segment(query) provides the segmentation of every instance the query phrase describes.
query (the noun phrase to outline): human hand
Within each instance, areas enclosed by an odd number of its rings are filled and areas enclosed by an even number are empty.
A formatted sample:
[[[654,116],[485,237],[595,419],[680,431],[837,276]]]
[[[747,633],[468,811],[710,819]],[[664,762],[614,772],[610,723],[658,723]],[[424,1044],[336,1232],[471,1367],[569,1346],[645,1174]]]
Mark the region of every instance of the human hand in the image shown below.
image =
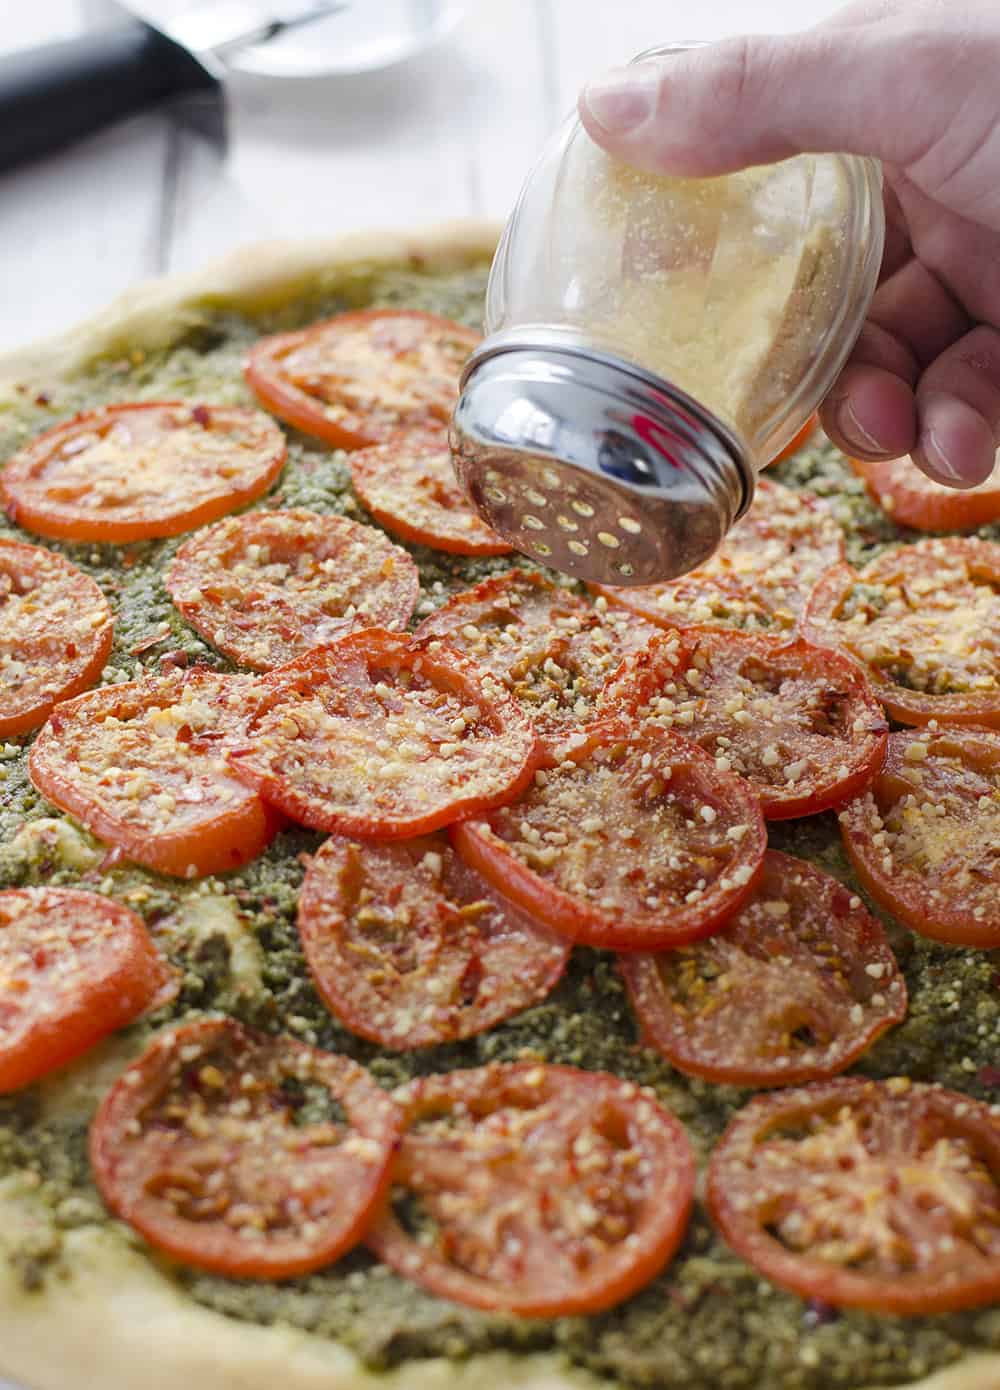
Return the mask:
[[[580,116],[590,136],[615,157],[652,172],[697,176],[721,174],[805,152],[839,151],[879,157],[884,163],[888,231],[880,283],[856,348],[820,412],[827,434],[848,453],[870,460],[911,454],[924,473],[947,486],[969,488],[990,475],[1000,441],[1000,26],[998,0],[863,0],[811,30],[786,36],[739,38],[613,71],[588,85],[580,97]]]

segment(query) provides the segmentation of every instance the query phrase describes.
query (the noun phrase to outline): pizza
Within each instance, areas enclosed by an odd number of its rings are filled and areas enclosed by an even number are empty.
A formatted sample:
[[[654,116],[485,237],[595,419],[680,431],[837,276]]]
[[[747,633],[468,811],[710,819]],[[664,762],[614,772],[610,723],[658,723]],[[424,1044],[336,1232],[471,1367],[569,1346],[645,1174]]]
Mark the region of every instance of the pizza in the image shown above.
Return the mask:
[[[462,363],[475,342],[494,233],[466,227],[325,245],[272,247],[133,293],[83,329],[0,362],[0,983],[0,1372],[34,1390],[98,1383],[107,1390],[460,1390],[875,1390],[998,1390],[1000,1369],[1000,493],[945,510],[897,471],[863,476],[815,434],[771,470],[749,515],[702,571],[664,586],[589,592],[514,555],[472,512],[449,471],[445,430]]]

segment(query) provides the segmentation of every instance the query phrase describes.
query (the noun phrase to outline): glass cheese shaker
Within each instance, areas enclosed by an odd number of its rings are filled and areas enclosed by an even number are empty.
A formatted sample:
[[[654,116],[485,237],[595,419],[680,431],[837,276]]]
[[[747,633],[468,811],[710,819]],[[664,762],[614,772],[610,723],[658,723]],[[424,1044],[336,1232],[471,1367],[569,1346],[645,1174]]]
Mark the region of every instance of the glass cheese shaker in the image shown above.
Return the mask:
[[[756,474],[793,438],[828,391],[857,338],[877,281],[884,236],[880,167],[870,160],[838,155],[805,156],[719,178],[701,180],[647,175],[614,161],[595,145],[574,117],[548,146],[524,186],[496,253],[487,293],[486,336],[466,367],[451,430],[455,468],[483,518],[524,554],[584,580],[621,585],[646,584],[678,576],[706,560],[752,500]]]

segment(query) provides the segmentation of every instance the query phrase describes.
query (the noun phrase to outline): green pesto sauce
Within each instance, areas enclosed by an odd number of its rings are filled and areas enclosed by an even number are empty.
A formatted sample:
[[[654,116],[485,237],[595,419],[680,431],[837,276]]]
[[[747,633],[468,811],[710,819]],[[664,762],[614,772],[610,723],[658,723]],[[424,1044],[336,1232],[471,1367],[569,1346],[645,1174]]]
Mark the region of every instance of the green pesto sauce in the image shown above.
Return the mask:
[[[336,1338],[376,1369],[435,1354],[459,1358],[495,1348],[552,1349],[616,1382],[660,1390],[834,1390],[912,1381],[976,1348],[1000,1350],[1000,1313],[991,1310],[907,1320],[853,1313],[833,1314],[774,1288],[722,1245],[699,1209],[680,1253],[665,1274],[628,1303],[600,1317],[530,1321],[485,1315],[426,1295],[359,1250],[312,1277],[263,1286],[178,1268],[172,1274],[196,1301],[238,1320],[284,1323]],[[140,911],[182,975],[180,996],[152,1020],[136,1026],[136,1035],[199,1011],[220,1009],[255,1025],[355,1056],[387,1089],[421,1073],[527,1058],[611,1071],[650,1086],[684,1123],[702,1159],[748,1093],[683,1077],[640,1041],[610,955],[577,949],[562,984],[544,1003],[469,1042],[406,1054],[389,1053],[350,1034],[324,1008],[306,972],[294,923],[305,859],[322,840],[304,829],[285,832],[258,860],[234,874],[191,887],[126,864],[109,865],[95,840],[83,864],[70,862],[52,825],[10,844],[20,826],[39,817],[64,818],[35,794],[26,776],[26,739],[0,746],[0,886],[40,883],[83,886],[111,895]],[[426,308],[477,325],[485,275],[477,270],[438,276],[396,272],[364,277],[348,296],[251,321],[232,313],[208,318],[170,351],[102,362],[71,386],[32,382],[14,407],[0,407],[0,460],[39,430],[86,406],[114,400],[182,396],[219,403],[250,403],[239,368],[243,352],[256,336],[362,303]],[[991,1069],[1000,1050],[1000,961],[994,953],[954,949],[920,939],[883,915],[910,991],[909,1017],[873,1047],[855,1070],[878,1078],[902,1072],[996,1101]],[[27,1171],[53,1218],[14,1253],[24,1288],[39,1289],[58,1267],[62,1230],[108,1221],[89,1175],[84,1119],[43,1120],[37,1087],[0,1100],[0,1175]],[[55,545],[99,583],[116,610],[116,645],[102,680],[114,683],[179,660],[232,670],[172,609],[162,576],[180,540],[121,546]],[[905,533],[876,507],[833,446],[815,443],[772,471],[782,481],[828,498],[845,530],[850,561],[861,565]],[[289,431],[289,463],[273,491],[257,507],[295,507],[371,521],[351,493],[345,456]],[[260,973],[251,986],[235,967],[231,939],[221,932],[177,934],[177,911],[206,896],[225,899],[259,947]],[[815,862],[860,892],[841,849],[833,815],[771,827],[771,844]],[[510,560],[466,561],[410,546],[422,578],[421,617],[457,589],[510,566]],[[0,518],[0,533],[24,535]]]

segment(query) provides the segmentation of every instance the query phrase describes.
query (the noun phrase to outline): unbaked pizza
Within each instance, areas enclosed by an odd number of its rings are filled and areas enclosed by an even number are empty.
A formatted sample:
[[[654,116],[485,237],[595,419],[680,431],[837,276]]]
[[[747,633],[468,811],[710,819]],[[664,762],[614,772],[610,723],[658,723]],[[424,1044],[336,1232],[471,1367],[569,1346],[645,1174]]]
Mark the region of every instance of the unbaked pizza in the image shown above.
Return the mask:
[[[451,473],[446,433],[461,366],[476,342],[491,236],[470,230],[273,251],[140,292],[73,336],[0,363],[0,1370],[35,1390],[273,1390],[588,1390],[917,1390],[998,1390],[1000,1372],[1000,487],[944,497],[903,466],[858,469],[813,435],[762,481],[754,507],[704,569],[667,585],[591,592],[521,560],[473,512]]]

